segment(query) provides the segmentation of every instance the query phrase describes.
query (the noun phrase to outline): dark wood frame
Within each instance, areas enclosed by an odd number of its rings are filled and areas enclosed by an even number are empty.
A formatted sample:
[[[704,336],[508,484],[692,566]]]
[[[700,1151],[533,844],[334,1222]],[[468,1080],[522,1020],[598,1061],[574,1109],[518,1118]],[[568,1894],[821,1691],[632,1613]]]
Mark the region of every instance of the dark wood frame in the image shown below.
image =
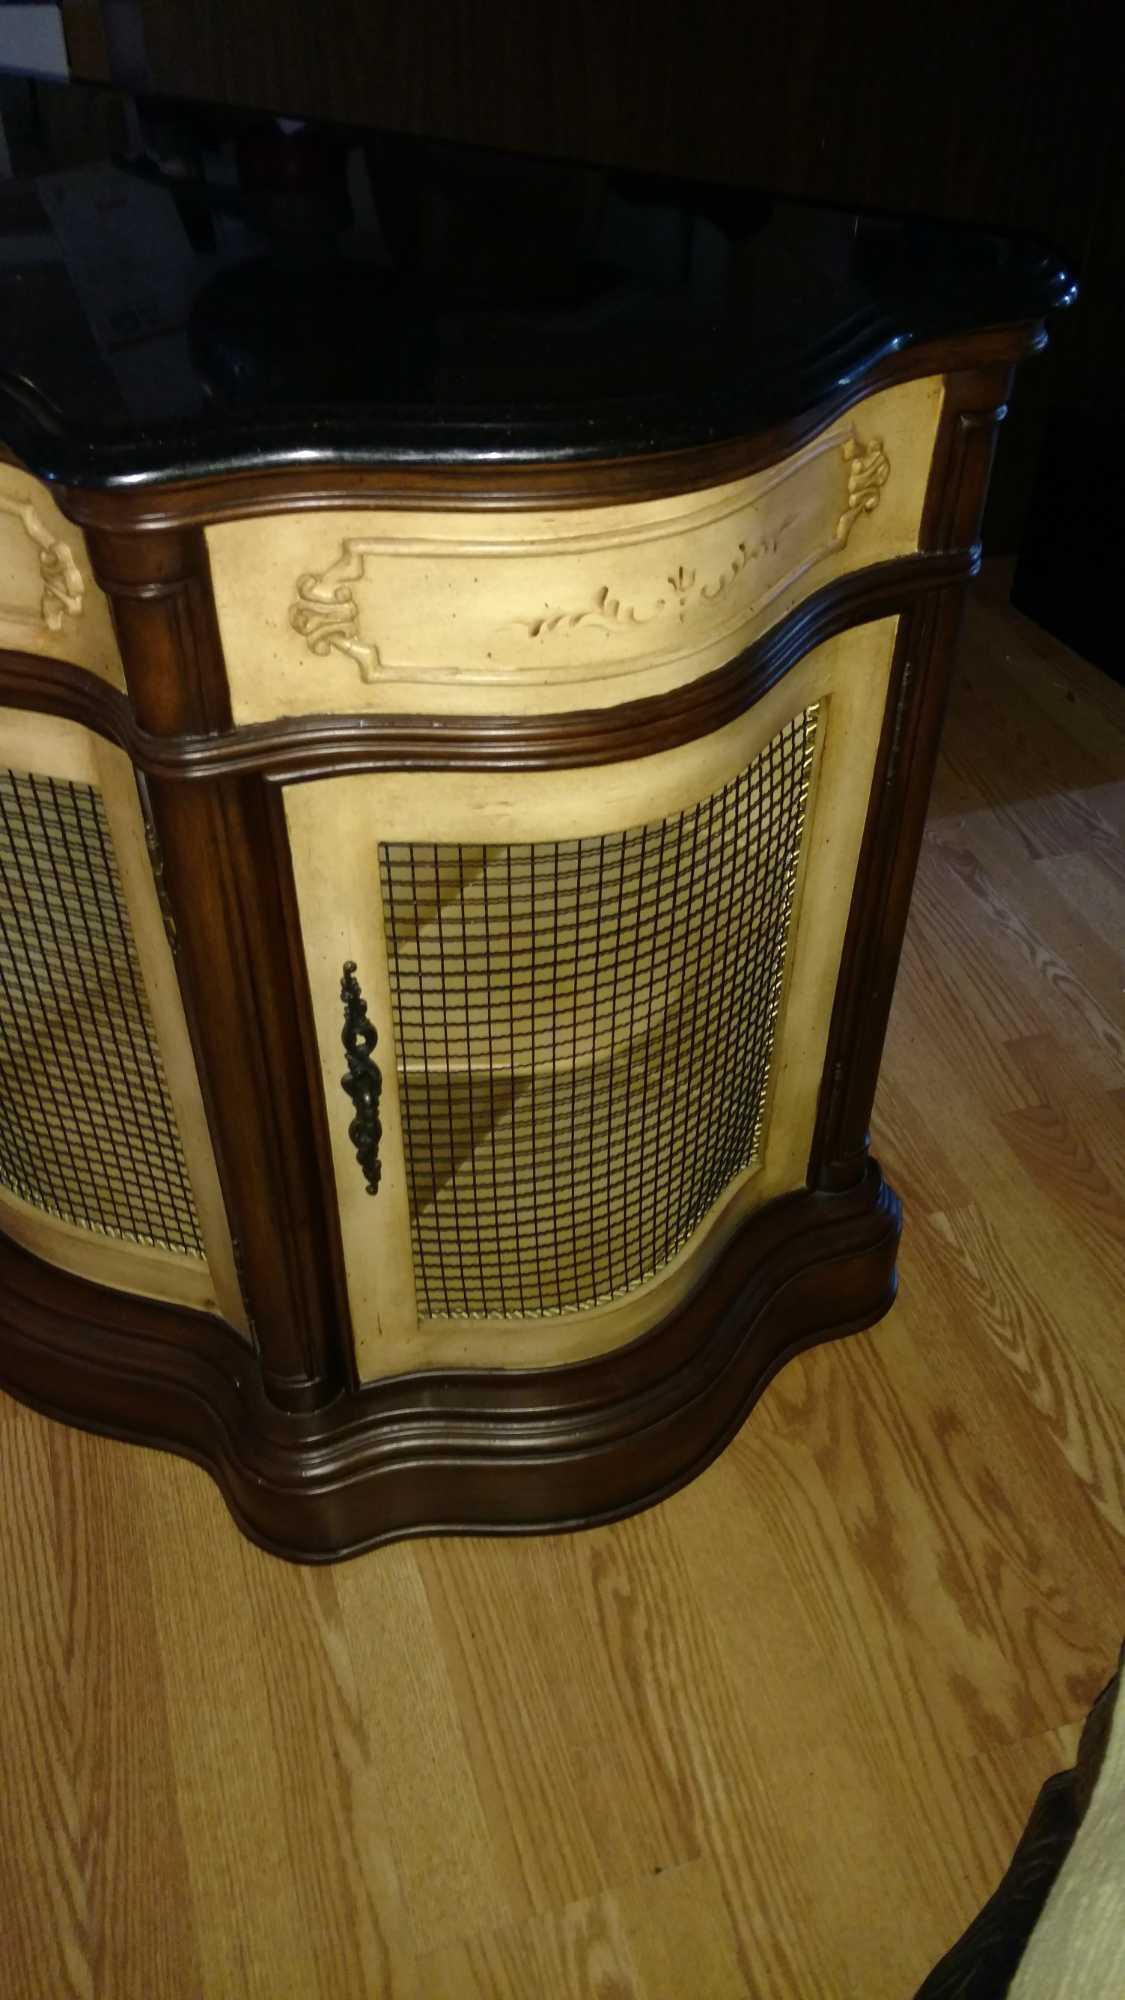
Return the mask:
[[[96,575],[112,602],[126,667],[127,698],[76,666],[0,653],[0,702],[68,716],[120,743],[143,778],[178,941],[179,973],[256,1348],[219,1321],[109,1291],[51,1268],[0,1237],[0,1382],[35,1407],[74,1423],[185,1453],[213,1473],[241,1527],[263,1545],[294,1559],[330,1560],[412,1532],[535,1532],[609,1519],[654,1501],[695,1475],[725,1444],[775,1371],[803,1346],[870,1325],[893,1300],[900,1205],[867,1153],[868,1122],[940,732],[964,586],[979,564],[978,534],[995,436],[1015,362],[1044,338],[1037,322],[898,353],[793,423],[749,441],[632,461],[477,469],[317,468],[61,495],[64,510],[85,528]],[[363,1385],[356,1382],[324,1108],[283,815],[284,784],[358,769],[541,769],[609,761],[686,741],[731,720],[832,633],[895,613],[901,620],[831,1026],[807,1186],[753,1215],[680,1307],[629,1347],[569,1366],[535,1370],[428,1371]],[[916,555],[874,566],[821,589],[735,659],[686,689],[609,709],[531,718],[315,717],[238,729],[233,727],[201,522],[302,507],[593,505],[703,487],[777,461],[852,403],[891,382],[942,372],[947,390]]]

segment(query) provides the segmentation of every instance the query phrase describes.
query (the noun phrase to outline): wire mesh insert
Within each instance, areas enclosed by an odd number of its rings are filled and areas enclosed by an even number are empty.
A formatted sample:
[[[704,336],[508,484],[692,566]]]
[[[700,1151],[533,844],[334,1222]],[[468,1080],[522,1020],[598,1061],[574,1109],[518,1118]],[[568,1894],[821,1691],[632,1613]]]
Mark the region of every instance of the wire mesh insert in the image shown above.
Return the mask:
[[[818,711],[814,704],[787,723],[746,770],[690,811],[628,831],[551,843],[477,846],[383,843],[380,855],[419,1313],[428,1318],[538,1317],[605,1303],[657,1274],[682,1246],[729,1184],[758,1159],[775,1023],[786,957]]]
[[[201,1257],[203,1249],[193,1197],[151,1018],[102,798],[91,785],[0,771],[0,1182],[28,1202],[62,1220],[111,1236]]]

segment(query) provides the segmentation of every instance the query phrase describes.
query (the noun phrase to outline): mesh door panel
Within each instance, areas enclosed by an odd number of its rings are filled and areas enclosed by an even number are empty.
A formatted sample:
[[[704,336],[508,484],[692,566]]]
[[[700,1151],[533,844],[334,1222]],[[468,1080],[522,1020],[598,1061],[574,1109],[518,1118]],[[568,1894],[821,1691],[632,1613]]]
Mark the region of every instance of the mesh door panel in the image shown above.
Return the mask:
[[[757,1161],[817,721],[815,704],[789,722],[745,771],[689,812],[623,832],[553,843],[471,846],[387,843],[380,854],[419,1312],[426,1318],[535,1317],[602,1304],[654,1276],[676,1254],[733,1179]]]
[[[28,1202],[58,1218],[102,1233],[196,1256],[204,1255],[195,1208],[101,798],[93,786],[0,771],[0,1182]]]

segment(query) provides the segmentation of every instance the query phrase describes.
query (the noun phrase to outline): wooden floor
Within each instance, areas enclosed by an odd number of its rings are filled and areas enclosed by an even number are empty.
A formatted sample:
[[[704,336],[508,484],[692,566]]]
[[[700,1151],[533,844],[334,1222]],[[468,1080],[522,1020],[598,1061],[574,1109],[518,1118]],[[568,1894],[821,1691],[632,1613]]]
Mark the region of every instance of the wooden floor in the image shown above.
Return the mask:
[[[881,1328],[789,1367],[719,1464],[673,1501],[620,1527],[553,1541],[412,1544],[321,1573],[285,1567],[243,1542],[206,1477],[185,1463],[55,1428],[0,1398],[0,1728],[0,1985],[6,1998],[347,2000],[379,1996],[488,2000],[729,2000],[904,2000],[995,1883],[1042,1779],[1071,1760],[1077,1723],[1111,1670],[1125,1621],[1122,1587],[1125,1235],[1125,696],[1005,608],[995,581],[970,614],[875,1122],[879,1151],[908,1204],[900,1302]]]

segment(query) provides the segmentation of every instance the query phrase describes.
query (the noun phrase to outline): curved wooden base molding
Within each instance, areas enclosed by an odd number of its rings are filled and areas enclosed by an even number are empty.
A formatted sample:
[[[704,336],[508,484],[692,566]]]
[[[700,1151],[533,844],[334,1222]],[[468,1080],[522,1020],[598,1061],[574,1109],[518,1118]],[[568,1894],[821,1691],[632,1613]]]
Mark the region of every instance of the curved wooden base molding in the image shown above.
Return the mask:
[[[116,1294],[49,1268],[4,1238],[0,1240],[0,1381],[12,1394],[44,1413],[89,1429],[181,1453],[211,1472],[243,1532],[274,1553],[303,1562],[335,1560],[408,1535],[445,1532],[524,1533],[575,1528],[620,1517],[664,1497],[702,1470],[730,1439],[777,1369],[801,1348],[872,1325],[893,1302],[901,1205],[872,1161],[860,1180],[844,1192],[809,1191],[784,1197],[752,1217],[688,1300],[661,1325],[625,1349],[552,1371],[415,1373],[353,1391],[314,1413],[283,1412],[266,1398],[258,1365],[242,1341],[216,1320]]]

